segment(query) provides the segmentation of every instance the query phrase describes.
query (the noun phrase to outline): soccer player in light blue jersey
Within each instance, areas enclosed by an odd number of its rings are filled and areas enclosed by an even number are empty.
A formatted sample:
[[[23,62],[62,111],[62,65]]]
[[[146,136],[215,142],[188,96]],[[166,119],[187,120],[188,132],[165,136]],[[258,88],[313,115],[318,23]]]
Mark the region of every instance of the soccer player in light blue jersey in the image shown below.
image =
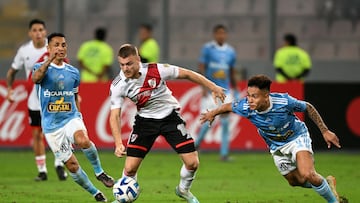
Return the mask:
[[[67,52],[67,45],[64,34],[58,33],[53,33],[48,36],[48,44],[47,48],[49,53],[49,58],[45,61],[34,65],[32,80],[36,83],[37,93],[39,98],[42,117],[41,121],[44,134],[47,141],[56,158],[58,158],[64,162],[66,167],[70,172],[70,174],[74,181],[95,197],[96,201],[105,202],[107,201],[103,193],[95,187],[79,164],[77,159],[73,153],[72,143],[81,148],[83,152],[93,167],[97,179],[103,183],[107,187],[111,187],[115,184],[113,178],[107,175],[104,171],[101,165],[97,150],[93,142],[89,138],[79,109],[78,92],[78,87],[80,83],[80,77],[78,69],[64,62]]]
[[[225,102],[231,102],[234,97],[234,93],[238,92],[231,89],[236,89],[236,73],[235,69],[236,57],[236,53],[233,47],[226,42],[227,36],[227,28],[223,25],[219,24],[214,27],[213,32],[214,41],[213,40],[205,44],[202,49],[199,61],[199,72],[205,76],[208,79],[226,90],[226,94],[227,96]],[[220,152],[221,160],[225,161],[229,160],[229,122],[229,115],[221,115],[221,125],[222,129],[221,136],[221,143]],[[203,112],[209,109],[213,109],[217,107],[209,94],[208,90],[204,89],[202,98],[200,111]],[[201,128],[195,143],[196,148],[199,148],[201,143],[209,129],[209,125],[203,125]]]
[[[202,123],[207,121],[211,124],[217,115],[232,112],[249,119],[257,128],[259,133],[265,141],[269,147],[275,164],[279,171],[289,183],[292,186],[300,186],[306,188],[312,188],[320,195],[330,203],[341,202],[339,196],[336,191],[336,182],[334,176],[328,176],[326,179],[316,172],[314,165],[314,161],[310,135],[305,123],[297,118],[294,112],[305,112],[314,122],[320,130],[329,149],[333,145],[339,148],[341,147],[337,136],[331,131],[330,131],[313,105],[308,102],[299,100],[285,93],[270,93],[271,80],[267,76],[261,75],[257,75],[249,79],[247,90],[247,97],[230,103],[226,103],[215,109],[202,114],[200,118]]]

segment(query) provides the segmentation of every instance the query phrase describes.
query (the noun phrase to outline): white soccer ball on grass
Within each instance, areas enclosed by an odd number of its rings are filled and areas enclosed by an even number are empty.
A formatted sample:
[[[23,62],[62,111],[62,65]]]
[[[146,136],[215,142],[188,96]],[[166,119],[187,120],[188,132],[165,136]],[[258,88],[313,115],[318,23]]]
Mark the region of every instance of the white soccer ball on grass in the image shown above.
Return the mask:
[[[113,194],[115,198],[118,203],[130,203],[135,201],[138,197],[140,193],[140,188],[138,183],[134,178],[128,177],[122,177],[114,184],[113,189]]]

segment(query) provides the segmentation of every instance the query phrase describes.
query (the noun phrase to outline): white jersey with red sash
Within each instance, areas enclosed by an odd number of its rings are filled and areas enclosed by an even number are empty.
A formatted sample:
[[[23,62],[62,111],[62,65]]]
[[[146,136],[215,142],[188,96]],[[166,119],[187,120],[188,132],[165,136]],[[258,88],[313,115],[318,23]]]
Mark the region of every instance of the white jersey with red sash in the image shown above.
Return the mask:
[[[11,67],[16,70],[19,70],[23,68],[25,69],[26,76],[28,81],[27,87],[28,93],[28,107],[30,110],[39,111],[40,109],[40,105],[37,97],[35,87],[34,89],[34,84],[31,80],[31,73],[34,65],[41,57],[47,50],[46,46],[45,46],[41,48],[35,48],[33,43],[34,42],[30,41],[23,45],[19,48],[13,61]]]
[[[173,97],[172,93],[167,86],[165,81],[169,79],[174,79],[178,77],[179,71],[179,67],[167,64],[147,64],[145,63],[140,65],[140,77],[137,79],[126,78],[121,70],[119,74],[113,81],[110,89],[111,109],[121,108],[126,97],[133,101],[136,105],[138,110],[137,114],[142,117],[147,118],[161,119],[167,116],[175,109],[180,109],[179,102]]]

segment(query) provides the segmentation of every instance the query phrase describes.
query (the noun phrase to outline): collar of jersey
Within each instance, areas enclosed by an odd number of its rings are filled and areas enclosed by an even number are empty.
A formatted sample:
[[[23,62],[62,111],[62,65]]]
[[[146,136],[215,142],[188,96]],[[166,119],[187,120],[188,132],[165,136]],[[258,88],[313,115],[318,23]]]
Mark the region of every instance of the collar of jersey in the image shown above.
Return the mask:
[[[65,66],[65,62],[63,62],[61,66],[60,64],[60,66],[54,63],[51,63],[51,66],[57,68],[64,68]]]
[[[260,112],[256,110],[255,111],[259,114],[263,114],[267,113],[272,109],[273,105],[272,99],[270,95],[269,97],[269,101],[270,105],[269,105],[268,109],[265,110]]]

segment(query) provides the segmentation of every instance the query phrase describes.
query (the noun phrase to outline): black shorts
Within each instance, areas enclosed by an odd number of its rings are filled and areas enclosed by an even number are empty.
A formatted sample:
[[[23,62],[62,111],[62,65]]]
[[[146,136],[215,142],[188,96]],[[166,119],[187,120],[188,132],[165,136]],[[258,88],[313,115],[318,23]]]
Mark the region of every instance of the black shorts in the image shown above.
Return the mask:
[[[30,126],[36,126],[41,127],[41,116],[40,111],[34,111],[29,109],[28,111],[29,113],[29,120]]]
[[[187,153],[195,151],[194,142],[193,138],[189,135],[186,129],[184,120],[180,117],[179,113],[174,110],[170,115],[162,119],[145,118],[138,116],[135,117],[135,122],[133,127],[133,131],[129,138],[127,148],[127,156],[139,157],[144,158],[150,150],[158,136],[161,134],[170,145],[177,153]]]

